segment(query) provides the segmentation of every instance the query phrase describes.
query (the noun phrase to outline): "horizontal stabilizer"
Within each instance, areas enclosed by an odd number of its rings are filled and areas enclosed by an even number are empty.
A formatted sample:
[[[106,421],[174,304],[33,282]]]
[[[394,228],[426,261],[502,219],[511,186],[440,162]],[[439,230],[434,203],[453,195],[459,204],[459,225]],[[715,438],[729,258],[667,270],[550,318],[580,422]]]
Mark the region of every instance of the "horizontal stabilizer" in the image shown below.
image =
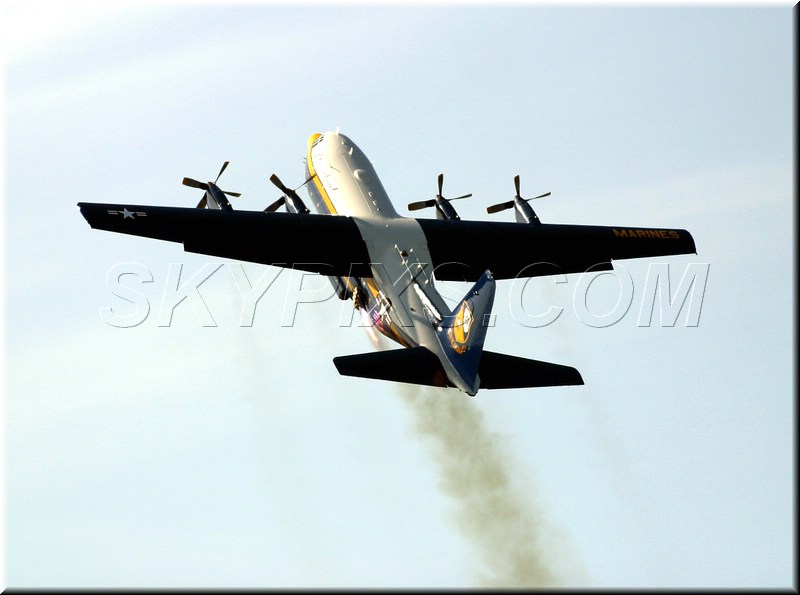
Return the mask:
[[[338,371],[342,375],[423,385],[443,387],[454,386],[449,381],[439,360],[434,353],[423,347],[417,347],[337,357],[333,360]],[[584,384],[581,374],[574,368],[567,366],[486,351],[483,351],[479,367],[480,388],[493,389],[580,385]]]
[[[434,353],[423,347],[415,347],[336,357],[332,360],[341,375],[368,378],[423,385],[444,387],[451,386],[438,358]]]
[[[583,385],[583,380],[579,372],[573,367],[492,352],[484,351],[481,359],[479,371],[480,379],[480,388],[487,389],[501,389],[556,386]]]

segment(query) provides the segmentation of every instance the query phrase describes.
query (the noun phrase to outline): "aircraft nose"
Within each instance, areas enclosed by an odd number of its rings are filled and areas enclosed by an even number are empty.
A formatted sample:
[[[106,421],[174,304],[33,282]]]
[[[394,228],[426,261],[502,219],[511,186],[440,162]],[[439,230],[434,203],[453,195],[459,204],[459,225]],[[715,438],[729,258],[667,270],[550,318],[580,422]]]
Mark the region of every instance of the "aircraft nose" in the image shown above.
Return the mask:
[[[334,131],[327,131],[322,135],[326,141],[337,144],[342,144],[349,145],[353,143],[348,137],[341,133],[338,128]]]

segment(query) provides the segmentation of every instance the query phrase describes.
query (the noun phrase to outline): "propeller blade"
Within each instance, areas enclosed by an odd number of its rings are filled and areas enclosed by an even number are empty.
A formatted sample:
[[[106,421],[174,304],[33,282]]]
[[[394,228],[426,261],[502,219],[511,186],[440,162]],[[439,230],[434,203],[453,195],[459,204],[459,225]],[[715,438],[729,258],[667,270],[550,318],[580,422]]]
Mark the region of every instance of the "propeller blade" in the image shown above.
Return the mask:
[[[536,199],[545,197],[551,195],[551,192],[548,192],[537,196],[525,199],[522,200],[528,201]]]
[[[506,202],[493,205],[487,208],[487,213],[491,214],[499,212],[514,207],[514,200]]]
[[[278,177],[276,174],[272,174],[269,180],[286,194],[291,194],[291,192],[295,192],[306,185],[313,180],[315,174],[311,176],[307,179],[299,186],[293,190],[288,188]]]
[[[528,202],[527,201],[533,200],[549,196],[551,192],[544,193],[534,197],[528,198],[522,198],[520,195],[520,177],[518,174],[514,179],[516,194],[515,198]]]
[[[186,186],[197,188],[205,190],[208,190],[208,185],[205,183],[197,181],[187,177],[183,177],[182,184]]]
[[[229,161],[225,161],[222,166],[218,175],[214,183],[216,184],[217,181],[227,167],[229,163]]]
[[[236,197],[240,197],[241,195],[241,193],[225,191],[223,191],[223,193],[229,196]]]
[[[308,184],[310,182],[311,182],[316,174],[314,174],[304,181],[302,185],[295,189],[296,190],[297,190]]]
[[[411,211],[419,210],[425,208],[435,206],[436,202],[434,198],[429,200],[415,202],[408,204],[408,209]]]
[[[270,181],[283,192],[286,194],[288,194],[292,191],[284,185],[277,175],[273,173],[270,177]]]
[[[206,207],[207,203],[207,196],[206,198],[205,194],[196,207],[201,209]]]
[[[460,196],[452,198],[447,198],[442,195],[444,174],[442,172],[438,177],[438,192],[437,197],[446,201],[457,200],[470,197],[473,194],[467,194]]]
[[[267,212],[274,212],[284,204],[286,200],[286,196],[282,196],[276,201],[270,205],[263,211]]]

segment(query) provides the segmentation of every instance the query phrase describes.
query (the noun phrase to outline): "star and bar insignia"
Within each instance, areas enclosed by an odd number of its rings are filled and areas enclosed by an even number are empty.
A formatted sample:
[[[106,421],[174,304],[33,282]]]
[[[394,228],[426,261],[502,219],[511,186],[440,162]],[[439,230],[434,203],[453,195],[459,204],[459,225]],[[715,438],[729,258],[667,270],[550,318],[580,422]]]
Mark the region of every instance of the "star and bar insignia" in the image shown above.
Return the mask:
[[[146,212],[136,211],[131,211],[126,208],[124,208],[121,210],[110,209],[106,211],[110,215],[122,215],[124,220],[128,218],[135,219],[138,215],[138,217],[142,217],[147,216]]]

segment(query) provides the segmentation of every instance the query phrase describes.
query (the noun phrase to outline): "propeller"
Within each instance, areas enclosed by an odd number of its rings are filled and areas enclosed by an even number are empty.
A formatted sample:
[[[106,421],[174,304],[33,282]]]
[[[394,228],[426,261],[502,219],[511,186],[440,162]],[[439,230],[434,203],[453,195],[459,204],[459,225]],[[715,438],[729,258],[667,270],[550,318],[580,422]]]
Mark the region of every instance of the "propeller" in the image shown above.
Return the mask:
[[[220,190],[216,185],[218,180],[229,164],[229,161],[225,161],[222,166],[216,178],[213,182],[204,183],[187,177],[183,178],[182,183],[183,185],[204,190],[208,193],[211,186],[213,186],[222,193],[234,197],[240,197],[241,193]],[[200,201],[197,206],[199,208],[205,208],[207,205],[207,193]]]
[[[514,207],[516,202],[519,201],[524,204],[532,200],[549,196],[551,192],[544,193],[534,197],[524,198],[520,196],[520,176],[516,175],[514,179],[516,193],[514,199],[509,201],[493,205],[487,208],[487,213],[492,214]]]
[[[444,173],[438,175],[438,193],[434,198],[423,201],[419,201],[408,204],[408,210],[413,211],[435,206],[438,212],[443,218],[450,219],[460,219],[452,206],[448,204],[450,201],[462,199],[472,196],[471,193],[456,197],[450,198],[445,198],[442,194]]]
[[[274,172],[270,177],[271,182],[285,194],[266,208],[263,212],[273,212],[280,208],[282,205],[286,204],[288,210],[290,210],[290,204],[297,212],[306,214],[310,212],[299,196],[296,191],[304,186],[313,179],[313,176],[310,177],[295,189],[288,188],[280,179]]]

